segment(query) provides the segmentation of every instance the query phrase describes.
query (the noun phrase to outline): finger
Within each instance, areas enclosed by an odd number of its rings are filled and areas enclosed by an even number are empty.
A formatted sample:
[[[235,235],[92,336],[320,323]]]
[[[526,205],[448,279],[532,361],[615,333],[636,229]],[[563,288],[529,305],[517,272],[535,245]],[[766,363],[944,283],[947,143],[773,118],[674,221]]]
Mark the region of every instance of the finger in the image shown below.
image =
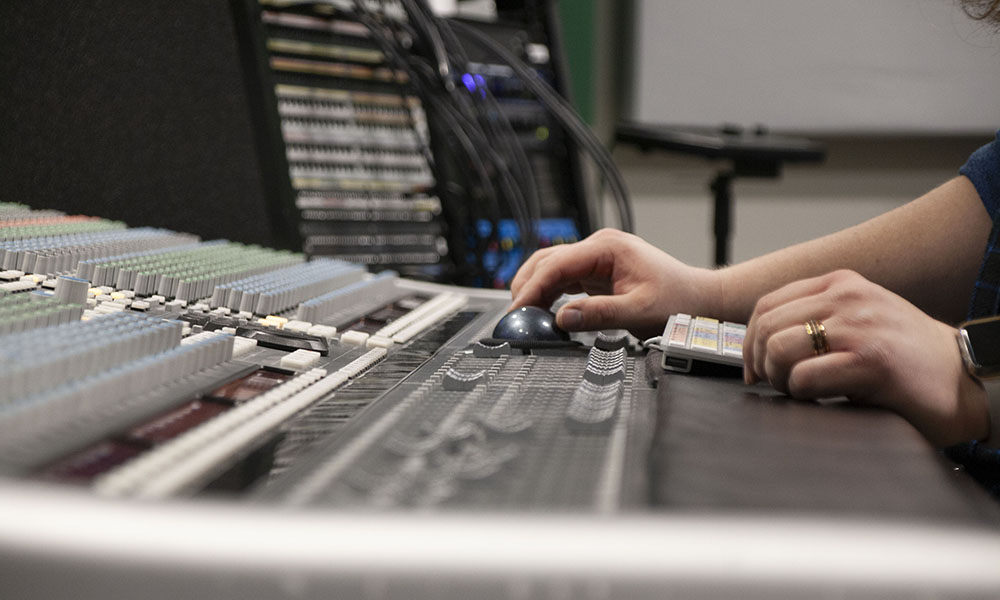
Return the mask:
[[[748,323],[747,333],[744,343],[744,378],[747,383],[753,383],[759,379],[760,371],[756,371],[753,367],[757,364],[756,356],[759,352],[762,345],[758,339],[760,332],[758,323],[763,316],[795,300],[817,295],[827,290],[833,281],[833,274],[827,274],[822,276],[795,281],[761,297],[758,301]],[[818,318],[814,316],[806,316],[802,321],[803,323],[810,318]]]
[[[856,400],[863,400],[878,384],[874,377],[874,370],[854,352],[833,352],[801,361],[792,367],[788,379],[788,394],[797,398],[829,398],[843,396]]]
[[[757,378],[766,378],[767,347],[772,337],[780,332],[791,331],[790,335],[798,335],[812,347],[812,335],[806,330],[806,323],[811,320],[823,321],[830,318],[834,308],[829,304],[829,300],[820,295],[796,298],[761,315],[756,315],[748,329],[749,343],[744,339],[744,364],[750,367]],[[749,348],[749,359],[746,353]]]
[[[629,294],[615,296],[607,295],[583,297],[569,302],[560,308],[556,315],[556,321],[557,325],[567,331],[590,331],[614,328],[624,328],[631,329],[639,324],[633,308],[635,303]]]
[[[569,290],[579,290],[581,280],[592,278],[597,279],[609,279],[614,259],[607,248],[586,241],[557,248],[558,252],[548,253],[534,263],[529,277],[521,283],[512,303],[516,306],[530,305],[549,306],[563,293]]]
[[[784,393],[789,393],[788,380],[791,370],[795,365],[816,355],[812,337],[804,334],[804,327],[794,326],[783,330],[770,337],[765,348],[765,355],[763,361],[763,377],[777,390]]]
[[[548,247],[550,248],[540,249],[531,254],[525,262],[520,266],[511,283],[511,287],[512,297],[516,298],[521,288],[526,281],[530,279],[538,262],[548,255],[559,248],[557,247]]]

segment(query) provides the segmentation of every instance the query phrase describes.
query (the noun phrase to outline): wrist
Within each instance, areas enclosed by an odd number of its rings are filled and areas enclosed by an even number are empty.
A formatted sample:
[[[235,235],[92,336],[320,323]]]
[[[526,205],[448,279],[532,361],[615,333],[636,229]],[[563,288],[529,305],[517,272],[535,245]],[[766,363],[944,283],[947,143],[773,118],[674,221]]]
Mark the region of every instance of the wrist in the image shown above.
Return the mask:
[[[974,439],[990,446],[1000,447],[1000,379],[994,376],[995,370],[994,360],[983,351],[982,334],[972,336],[977,339],[978,352],[973,347],[967,328],[977,322],[964,323],[955,334],[965,374],[960,389],[960,399],[964,401],[965,411],[972,417],[967,421],[974,426],[968,439]]]
[[[741,264],[706,270],[709,283],[704,289],[713,291],[708,301],[713,302],[711,313],[703,313],[722,320],[741,323],[748,323],[758,298],[751,283],[752,274],[744,274],[745,266]]]
[[[701,315],[708,316],[722,320],[731,320],[726,312],[726,300],[725,296],[726,290],[723,271],[719,270],[697,268],[696,284],[700,294],[699,303],[701,307],[696,312]]]

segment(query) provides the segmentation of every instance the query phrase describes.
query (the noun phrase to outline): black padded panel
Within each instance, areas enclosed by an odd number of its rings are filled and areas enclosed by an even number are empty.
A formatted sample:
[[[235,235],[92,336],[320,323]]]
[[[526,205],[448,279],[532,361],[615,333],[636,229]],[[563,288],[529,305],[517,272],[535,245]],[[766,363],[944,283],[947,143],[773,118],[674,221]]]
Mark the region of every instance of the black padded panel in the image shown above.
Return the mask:
[[[792,400],[763,385],[750,389],[737,379],[665,375],[659,381],[656,433],[650,456],[651,500],[655,506],[683,509],[853,515],[977,524],[1000,523],[1000,514],[994,502],[963,473],[955,473],[909,423],[892,412],[837,402],[830,404]]]
[[[23,202],[37,208],[51,208],[124,220],[131,226],[153,225],[196,233],[207,239],[224,238],[266,244],[272,243],[230,4],[221,0],[162,0],[135,2],[116,0],[72,0],[64,2],[2,2],[0,15],[0,200]]]

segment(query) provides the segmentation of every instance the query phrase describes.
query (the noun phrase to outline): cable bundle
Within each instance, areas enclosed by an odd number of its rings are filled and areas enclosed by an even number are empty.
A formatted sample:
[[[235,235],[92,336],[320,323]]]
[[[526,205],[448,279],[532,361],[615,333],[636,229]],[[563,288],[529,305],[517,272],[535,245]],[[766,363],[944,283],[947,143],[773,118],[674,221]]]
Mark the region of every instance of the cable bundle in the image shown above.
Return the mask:
[[[458,33],[496,57],[500,63],[507,64],[572,137],[593,158],[618,205],[622,228],[627,231],[634,229],[625,182],[602,144],[566,101],[532,69],[501,44],[470,25],[437,17],[423,0],[400,0],[407,19],[392,16],[384,3],[354,0],[354,14],[369,30],[390,64],[406,73],[432,124],[436,127],[434,144],[461,160],[456,169],[433,157],[426,139],[423,149],[434,171],[451,220],[465,230],[457,233],[476,242],[466,253],[476,258],[458,273],[460,281],[491,280],[498,265],[486,260],[488,247],[497,245],[500,219],[509,216],[517,225],[524,259],[539,247],[535,225],[541,216],[538,188],[527,156],[502,108],[483,79],[464,75],[471,73],[469,57]],[[475,223],[484,221],[492,224],[488,236],[474,234]],[[461,245],[453,243],[452,252],[460,251]]]

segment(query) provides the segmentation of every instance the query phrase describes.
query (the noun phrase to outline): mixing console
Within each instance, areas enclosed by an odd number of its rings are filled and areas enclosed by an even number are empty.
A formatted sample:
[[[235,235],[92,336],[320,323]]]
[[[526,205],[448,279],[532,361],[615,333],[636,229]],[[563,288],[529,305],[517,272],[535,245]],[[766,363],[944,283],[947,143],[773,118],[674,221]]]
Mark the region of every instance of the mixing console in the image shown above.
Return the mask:
[[[660,355],[644,352],[621,331],[573,335],[571,339],[499,340],[492,338],[510,299],[506,293],[412,281],[386,270],[374,275],[356,264],[152,229],[127,229],[121,223],[0,204],[0,529],[0,595],[7,597],[133,597],[277,598],[658,598],[675,590],[743,597],[847,597],[870,586],[868,565],[878,562],[879,591],[900,592],[887,597],[989,597],[997,585],[996,507],[942,465],[939,456],[894,414],[851,411],[787,401],[763,387],[751,389],[732,379],[663,375]],[[894,551],[921,558],[920,566],[882,560]]]
[[[643,436],[627,435],[635,405],[652,400],[643,365],[631,357],[628,337],[601,335],[592,347],[577,343],[535,351],[483,344],[506,306],[504,296],[406,281],[390,271],[371,276],[362,266],[325,257],[309,261],[299,254],[151,229],[128,229],[118,223],[6,205],[0,213],[0,280],[0,472],[6,476],[89,487],[100,495],[156,497],[207,492],[248,495],[266,502],[376,508],[416,506],[519,507],[612,510],[642,493],[628,485],[629,447]]]

